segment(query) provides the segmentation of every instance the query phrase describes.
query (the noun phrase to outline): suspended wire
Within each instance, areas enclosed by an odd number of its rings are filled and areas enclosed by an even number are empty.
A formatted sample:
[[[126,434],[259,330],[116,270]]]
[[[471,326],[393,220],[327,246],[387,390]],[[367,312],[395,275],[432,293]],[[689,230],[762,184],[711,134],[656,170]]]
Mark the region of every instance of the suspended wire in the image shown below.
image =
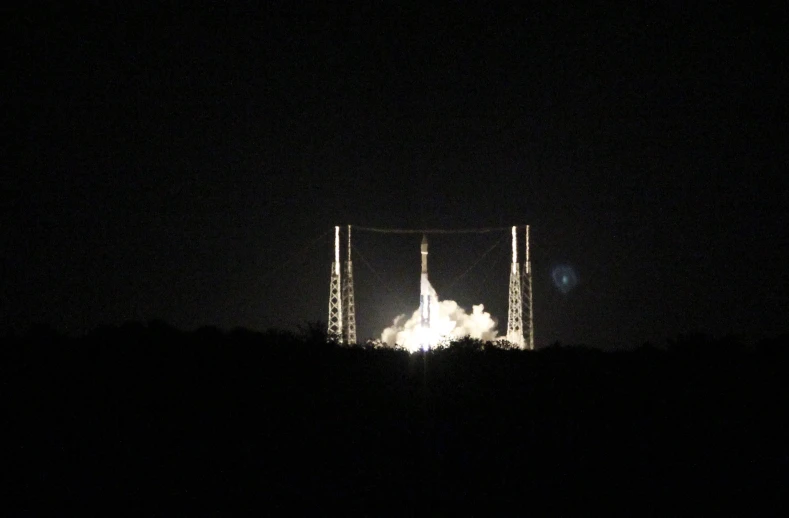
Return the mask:
[[[487,269],[485,274],[481,281],[480,286],[484,286],[491,275],[493,271],[494,272],[497,265],[501,258],[510,255],[506,253],[498,253],[495,257],[489,268]]]
[[[465,271],[452,280],[448,286],[443,290],[448,290],[452,288],[455,284],[465,276],[473,269],[491,252],[497,247],[501,244],[501,243],[507,236],[505,235],[500,238],[489,248]]]
[[[293,264],[292,259],[296,257],[302,257],[320,241],[335,229],[331,228],[306,244],[306,245],[289,256],[276,267],[268,271],[265,277],[269,278],[275,274],[281,272],[286,267]]]
[[[362,260],[363,264],[371,271],[378,281],[387,292],[395,297],[402,303],[403,301],[401,297],[397,293],[395,290],[391,288],[371,265],[359,250],[358,245],[353,247],[352,251],[358,258]]]
[[[352,229],[370,232],[383,233],[412,234],[467,234],[476,233],[478,234],[496,232],[501,232],[510,230],[510,227],[495,227],[472,229],[389,229],[358,226],[352,225]]]
[[[296,252],[288,256],[280,263],[272,269],[268,270],[261,275],[254,278],[253,282],[257,289],[254,290],[243,290],[242,293],[236,295],[240,301],[242,297],[245,304],[254,304],[250,300],[254,295],[255,291],[259,289],[265,290],[269,290],[274,282],[274,275],[283,271],[287,266],[296,264],[291,260],[295,257],[304,255],[315,246],[318,242],[326,237],[334,229],[329,229],[310,241],[303,247]]]

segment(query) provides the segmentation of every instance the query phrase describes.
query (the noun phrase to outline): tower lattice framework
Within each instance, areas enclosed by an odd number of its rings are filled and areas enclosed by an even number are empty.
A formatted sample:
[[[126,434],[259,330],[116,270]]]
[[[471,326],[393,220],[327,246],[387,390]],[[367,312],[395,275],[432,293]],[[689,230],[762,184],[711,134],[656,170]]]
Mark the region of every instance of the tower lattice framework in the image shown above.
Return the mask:
[[[328,338],[341,343],[343,338],[343,325],[342,296],[340,263],[339,252],[340,254],[339,226],[335,226],[334,254],[334,260],[332,264],[330,287],[329,301]]]
[[[335,225],[334,256],[331,268],[328,327],[327,334],[329,339],[338,343],[353,344],[357,343],[357,333],[351,240],[351,225],[347,225],[347,257],[343,264],[340,260],[340,227]],[[534,350],[532,271],[530,257],[530,225],[525,225],[525,255],[523,265],[518,262],[517,247],[517,226],[511,227],[512,235],[512,258],[510,275],[508,305],[508,317],[506,339],[511,343],[523,349]],[[446,233],[477,233],[504,230],[500,229],[439,230],[433,229],[421,230],[386,229],[362,227],[356,229],[376,232],[419,233],[439,232]]]
[[[520,267],[517,261],[517,240],[516,227],[512,226],[512,258],[509,287],[509,299],[508,322],[506,340],[522,348],[524,345],[524,339],[522,315],[522,297],[521,288]]]
[[[524,348],[534,350],[533,304],[532,287],[532,274],[530,258],[530,225],[525,226],[525,257],[521,279],[522,287],[521,294],[524,307],[523,326]]]
[[[343,321],[342,330],[344,343],[349,344],[357,344],[355,305],[353,274],[351,251],[351,225],[347,226],[347,256],[345,262],[345,274],[342,280],[342,313]]]

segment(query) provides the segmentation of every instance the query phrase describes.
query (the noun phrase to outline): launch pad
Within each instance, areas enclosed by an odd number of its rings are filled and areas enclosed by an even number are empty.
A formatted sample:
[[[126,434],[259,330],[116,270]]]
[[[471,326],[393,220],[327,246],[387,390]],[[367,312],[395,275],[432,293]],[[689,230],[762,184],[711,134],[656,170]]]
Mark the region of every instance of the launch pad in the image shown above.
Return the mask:
[[[439,302],[437,293],[430,283],[428,276],[428,234],[450,234],[481,233],[511,231],[512,241],[512,260],[510,264],[507,331],[503,339],[522,349],[534,350],[532,279],[529,236],[530,225],[519,227],[470,229],[460,230],[434,229],[421,230],[413,229],[382,229],[347,225],[347,249],[345,262],[341,264],[340,226],[334,226],[334,253],[331,271],[328,324],[328,337],[338,343],[357,344],[355,301],[353,279],[351,230],[386,233],[422,234],[420,249],[421,260],[419,318],[419,347],[424,350],[435,346],[441,338],[435,324]],[[523,264],[518,261],[518,228],[523,228],[525,248]]]

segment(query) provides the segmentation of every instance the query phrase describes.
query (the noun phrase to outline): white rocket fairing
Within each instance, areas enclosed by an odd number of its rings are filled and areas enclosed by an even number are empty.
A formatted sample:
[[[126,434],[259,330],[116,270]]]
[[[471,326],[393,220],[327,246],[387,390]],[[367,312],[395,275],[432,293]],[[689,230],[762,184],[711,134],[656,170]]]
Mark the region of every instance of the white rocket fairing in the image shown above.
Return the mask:
[[[430,283],[428,277],[428,240],[424,234],[421,244],[421,267],[420,290],[420,309],[421,325],[423,336],[426,340],[429,340],[431,327],[431,314],[437,310],[438,297],[436,292]],[[423,348],[432,344],[424,343]]]

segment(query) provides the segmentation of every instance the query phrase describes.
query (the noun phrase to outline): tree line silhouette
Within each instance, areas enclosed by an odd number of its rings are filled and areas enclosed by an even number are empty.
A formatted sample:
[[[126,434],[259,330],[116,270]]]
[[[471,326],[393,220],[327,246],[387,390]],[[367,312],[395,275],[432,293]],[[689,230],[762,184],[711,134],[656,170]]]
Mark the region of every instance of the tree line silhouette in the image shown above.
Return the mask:
[[[735,339],[683,334],[662,347],[643,346],[632,351],[610,352],[557,344],[530,352],[465,339],[438,350],[414,354],[367,344],[345,348],[327,341],[321,324],[308,324],[300,332],[203,329],[185,333],[160,322],[99,328],[83,337],[68,338],[41,326],[21,336],[7,335],[2,352],[5,508],[34,509],[45,501],[84,504],[106,499],[127,510],[164,500],[184,505],[252,505],[280,513],[342,511],[346,514],[529,514],[539,502],[551,504],[555,515],[608,498],[619,502],[634,514],[683,514],[693,508],[708,509],[742,498],[775,511],[785,505],[789,476],[789,338],[783,335],[748,347]]]

